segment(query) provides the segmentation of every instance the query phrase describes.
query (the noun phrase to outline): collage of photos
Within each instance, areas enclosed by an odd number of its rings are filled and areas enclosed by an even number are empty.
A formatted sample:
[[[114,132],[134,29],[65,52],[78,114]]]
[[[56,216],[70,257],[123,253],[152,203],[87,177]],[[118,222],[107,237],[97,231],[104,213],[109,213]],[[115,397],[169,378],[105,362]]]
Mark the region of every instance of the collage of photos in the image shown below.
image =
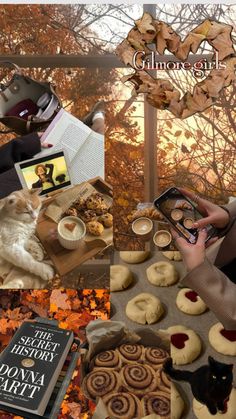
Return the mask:
[[[0,374],[0,419],[236,419],[236,104],[236,4],[188,4],[163,2],[156,4],[105,4],[14,3],[10,1],[0,5],[2,16],[0,44]]]

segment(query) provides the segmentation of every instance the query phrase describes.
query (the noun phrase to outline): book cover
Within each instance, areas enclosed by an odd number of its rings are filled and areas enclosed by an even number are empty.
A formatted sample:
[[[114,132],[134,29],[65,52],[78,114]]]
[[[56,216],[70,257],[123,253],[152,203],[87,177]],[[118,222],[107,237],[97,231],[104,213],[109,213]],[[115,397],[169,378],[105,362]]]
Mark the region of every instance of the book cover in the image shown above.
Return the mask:
[[[18,330],[9,344],[0,357],[0,404],[4,405],[39,415],[43,415],[57,380],[73,341],[73,332],[61,329],[52,325],[46,325],[42,323],[35,323],[25,322]]]

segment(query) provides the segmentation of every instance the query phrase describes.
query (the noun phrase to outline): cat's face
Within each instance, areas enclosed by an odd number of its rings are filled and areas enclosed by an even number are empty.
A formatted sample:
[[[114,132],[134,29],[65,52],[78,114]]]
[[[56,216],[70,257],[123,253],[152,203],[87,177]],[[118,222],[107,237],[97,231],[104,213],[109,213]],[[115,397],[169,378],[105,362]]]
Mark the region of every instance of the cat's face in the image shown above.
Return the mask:
[[[209,377],[211,384],[215,386],[213,387],[223,388],[229,384],[232,383],[233,379],[233,373],[232,371],[233,367],[232,363],[231,365],[219,362],[215,360],[211,357],[208,358],[209,364],[209,371],[210,377]]]
[[[12,193],[7,197],[1,200],[0,201],[0,211],[2,211],[10,217],[16,220],[28,223],[30,223],[34,221],[38,218],[39,212],[41,208],[42,202],[40,196],[39,198],[40,189],[33,189],[31,190],[25,190],[17,191]]]

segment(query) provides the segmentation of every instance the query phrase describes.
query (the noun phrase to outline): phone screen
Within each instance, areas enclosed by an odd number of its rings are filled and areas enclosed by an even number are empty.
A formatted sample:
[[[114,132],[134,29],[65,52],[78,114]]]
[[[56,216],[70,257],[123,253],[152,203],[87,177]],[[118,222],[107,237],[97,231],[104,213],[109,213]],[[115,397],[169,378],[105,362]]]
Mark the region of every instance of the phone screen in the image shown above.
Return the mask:
[[[193,224],[204,217],[202,215],[196,208],[195,205],[176,188],[170,188],[154,201],[155,206],[181,235],[186,238],[189,242],[194,244],[197,240],[198,234],[198,230],[195,228],[193,228]],[[211,225],[206,226],[207,234],[207,241],[215,232],[215,228]]]

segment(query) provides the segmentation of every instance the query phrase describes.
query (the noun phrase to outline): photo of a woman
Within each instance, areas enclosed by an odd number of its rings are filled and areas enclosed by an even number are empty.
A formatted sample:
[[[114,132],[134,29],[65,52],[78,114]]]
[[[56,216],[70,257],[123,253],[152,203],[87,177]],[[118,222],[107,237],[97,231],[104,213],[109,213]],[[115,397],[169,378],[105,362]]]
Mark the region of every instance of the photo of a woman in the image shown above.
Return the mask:
[[[40,179],[36,182],[32,184],[32,188],[43,188],[43,190],[48,189],[55,186],[55,184],[53,180],[53,173],[54,165],[52,164],[47,164],[49,163],[45,164],[38,164],[35,169],[35,173],[38,177]]]

